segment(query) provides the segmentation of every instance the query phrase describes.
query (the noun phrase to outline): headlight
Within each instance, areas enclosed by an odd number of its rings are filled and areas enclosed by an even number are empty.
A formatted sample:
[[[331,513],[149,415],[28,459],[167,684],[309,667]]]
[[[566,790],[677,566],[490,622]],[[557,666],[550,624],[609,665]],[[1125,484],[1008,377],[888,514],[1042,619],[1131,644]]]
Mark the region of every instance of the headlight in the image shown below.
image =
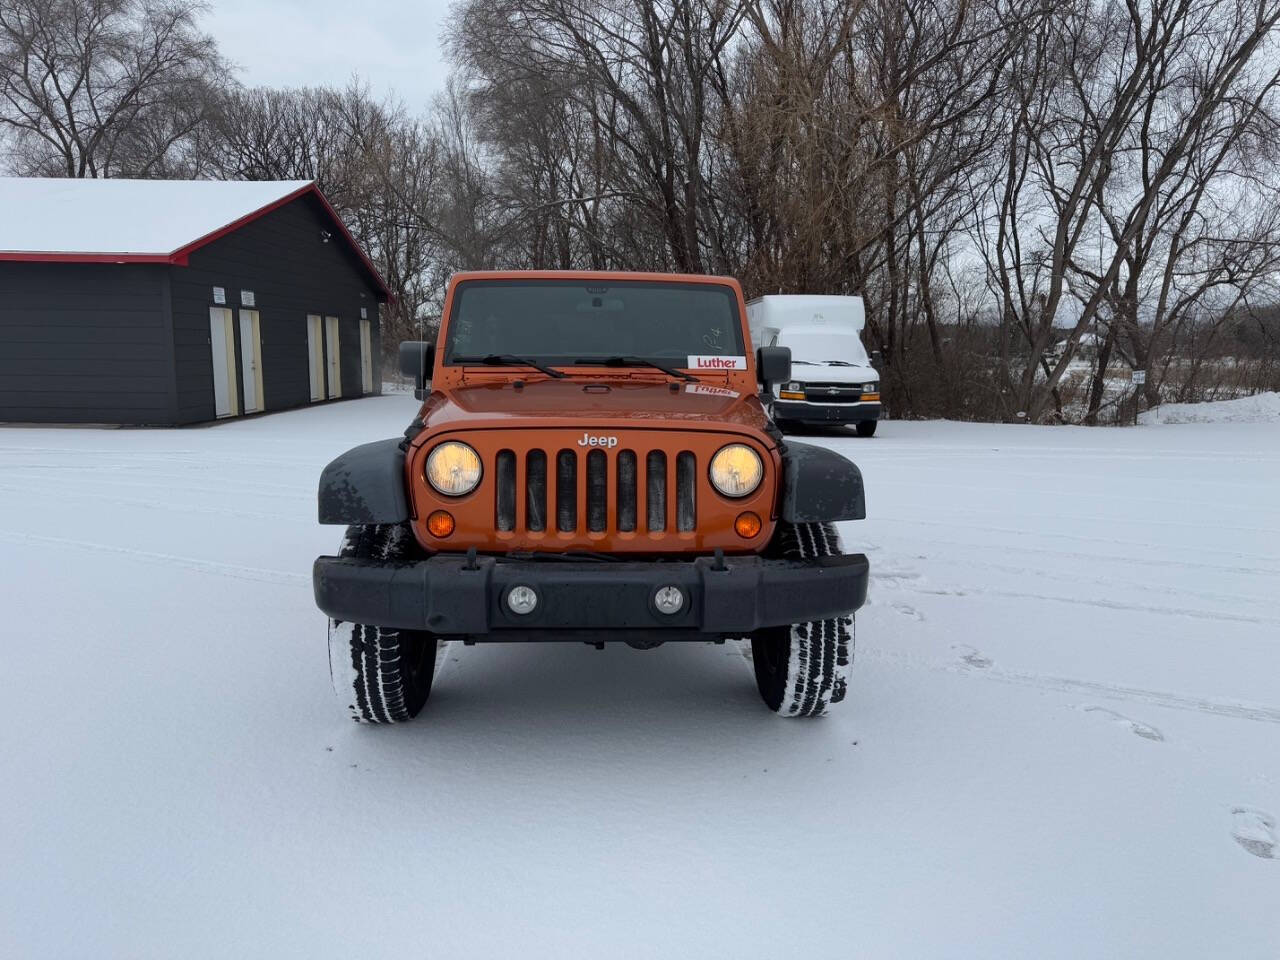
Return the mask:
[[[734,443],[721,448],[712,458],[709,470],[709,476],[712,483],[719,492],[728,497],[743,497],[753,492],[759,485],[763,476],[763,465],[760,457],[753,449],[743,444]]]
[[[879,382],[869,382],[862,385],[863,392],[878,392],[879,386]]]
[[[435,447],[426,458],[425,476],[433,488],[444,495],[461,496],[474,490],[480,481],[482,470],[481,460],[476,451],[467,444],[455,441],[447,441]]]

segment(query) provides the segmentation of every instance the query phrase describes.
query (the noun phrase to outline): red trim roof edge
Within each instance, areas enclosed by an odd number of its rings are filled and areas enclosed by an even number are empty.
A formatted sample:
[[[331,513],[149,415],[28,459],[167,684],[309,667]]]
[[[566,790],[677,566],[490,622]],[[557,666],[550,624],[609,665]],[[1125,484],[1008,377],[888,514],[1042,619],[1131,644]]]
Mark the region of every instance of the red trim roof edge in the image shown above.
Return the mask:
[[[95,253],[11,251],[0,251],[0,261],[23,262],[67,262],[90,263],[158,263],[165,264],[173,262],[171,255],[161,254],[114,253]]]

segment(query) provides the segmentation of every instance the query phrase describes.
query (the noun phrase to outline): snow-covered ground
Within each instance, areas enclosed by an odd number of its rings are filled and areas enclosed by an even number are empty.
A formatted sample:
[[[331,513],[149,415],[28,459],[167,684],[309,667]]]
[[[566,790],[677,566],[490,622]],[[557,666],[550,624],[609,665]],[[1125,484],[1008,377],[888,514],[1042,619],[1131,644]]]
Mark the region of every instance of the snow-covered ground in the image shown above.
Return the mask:
[[[647,652],[568,645],[453,648],[425,714],[412,726],[355,727],[330,693],[323,621],[311,602],[310,560],[335,548],[340,532],[314,523],[314,482],[323,463],[353,443],[398,434],[415,407],[404,395],[367,399],[210,428],[175,431],[0,429],[0,549],[6,653],[0,683],[7,718],[0,734],[0,956],[7,958],[446,957],[859,957],[1266,958],[1280,949],[1280,423],[1193,424],[1118,430],[885,422],[876,439],[822,438],[863,465],[871,520],[842,526],[847,543],[873,559],[871,601],[858,618],[858,658],[849,697],[838,714],[813,722],[780,721],[760,707],[743,659],[730,647],[669,645]]]

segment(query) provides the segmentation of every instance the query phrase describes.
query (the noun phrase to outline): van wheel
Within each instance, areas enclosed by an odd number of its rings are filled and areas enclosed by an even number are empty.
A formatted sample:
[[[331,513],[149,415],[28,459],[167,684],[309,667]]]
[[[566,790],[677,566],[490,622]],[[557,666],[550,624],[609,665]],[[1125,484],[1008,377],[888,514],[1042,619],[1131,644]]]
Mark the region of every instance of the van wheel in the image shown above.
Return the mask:
[[[429,632],[379,627],[330,619],[328,633],[331,678],[335,692],[357,722],[388,723],[404,722],[417,717],[428,697],[434,675],[438,638]],[[407,524],[348,527],[337,556],[384,561],[408,561],[420,556],[419,546]]]
[[[857,436],[866,438],[874,436],[879,421],[873,420],[858,421],[855,428]]]
[[[817,717],[845,698],[853,661],[855,642],[854,616],[850,616],[800,623],[758,631],[751,636],[752,659],[759,692],[766,705],[780,715],[792,717]],[[806,559],[839,554],[841,549],[839,537],[831,523],[790,524],[781,522],[765,555],[783,559]]]

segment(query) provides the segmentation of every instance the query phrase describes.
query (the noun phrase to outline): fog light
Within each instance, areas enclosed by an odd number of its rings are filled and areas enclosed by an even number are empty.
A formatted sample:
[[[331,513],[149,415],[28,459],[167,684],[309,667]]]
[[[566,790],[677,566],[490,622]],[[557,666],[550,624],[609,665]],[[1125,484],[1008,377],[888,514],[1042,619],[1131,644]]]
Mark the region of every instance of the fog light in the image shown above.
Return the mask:
[[[670,585],[658,589],[653,597],[655,606],[662,614],[671,615],[678,613],[684,605],[684,595],[678,587]]]
[[[538,603],[538,596],[534,589],[525,585],[516,585],[507,594],[506,601],[509,608],[512,612],[522,616],[531,613],[536,607]]]
[[[438,510],[431,513],[427,519],[427,527],[432,536],[439,538],[446,538],[455,530],[455,521],[452,515],[446,511]]]
[[[748,511],[740,514],[735,521],[735,530],[742,538],[751,539],[758,535],[762,528],[762,520],[756,513]]]

